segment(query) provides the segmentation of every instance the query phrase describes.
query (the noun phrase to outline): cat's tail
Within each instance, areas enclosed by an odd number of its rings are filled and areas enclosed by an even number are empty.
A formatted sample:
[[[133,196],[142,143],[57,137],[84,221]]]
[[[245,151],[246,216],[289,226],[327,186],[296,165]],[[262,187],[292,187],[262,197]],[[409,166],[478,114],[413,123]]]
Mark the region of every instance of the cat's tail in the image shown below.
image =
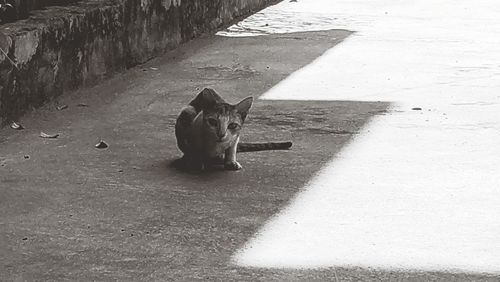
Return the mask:
[[[256,151],[275,150],[285,150],[289,149],[292,145],[292,142],[278,142],[256,143],[243,143],[239,142],[237,148],[237,152],[252,152]]]

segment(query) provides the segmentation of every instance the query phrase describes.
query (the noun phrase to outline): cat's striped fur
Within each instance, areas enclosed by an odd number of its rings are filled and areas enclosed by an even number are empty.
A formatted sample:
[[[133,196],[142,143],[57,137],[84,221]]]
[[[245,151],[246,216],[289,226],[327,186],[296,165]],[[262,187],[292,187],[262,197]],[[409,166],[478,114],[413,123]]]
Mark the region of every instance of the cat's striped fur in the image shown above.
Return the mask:
[[[236,161],[236,152],[243,152],[286,149],[291,148],[292,142],[248,143],[239,143],[240,132],[253,101],[252,97],[245,98],[237,104],[233,105],[226,103],[213,89],[205,88],[181,111],[176,123],[175,130],[178,147],[184,154],[181,162],[186,166],[193,169],[202,169],[211,164],[223,163],[225,168],[229,170],[238,170],[242,168],[240,164]]]

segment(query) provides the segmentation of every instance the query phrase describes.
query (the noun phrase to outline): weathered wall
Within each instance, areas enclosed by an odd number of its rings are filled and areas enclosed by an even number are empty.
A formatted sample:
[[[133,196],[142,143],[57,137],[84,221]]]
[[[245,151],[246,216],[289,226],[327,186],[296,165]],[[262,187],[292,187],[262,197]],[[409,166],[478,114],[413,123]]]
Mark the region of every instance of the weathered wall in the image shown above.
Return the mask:
[[[13,19],[24,19],[28,17],[31,11],[41,9],[45,7],[50,6],[65,5],[80,1],[81,0],[7,0],[7,4],[8,3],[14,6],[14,10],[13,14],[9,14],[9,23]]]
[[[276,1],[275,0],[86,0],[74,5],[62,7],[50,7],[44,10],[34,11],[30,18],[0,26],[0,32],[8,36],[11,40],[3,40],[0,44],[17,63],[17,68],[13,66],[5,56],[0,53],[0,123],[5,123],[18,118],[28,109],[41,106],[45,102],[59,95],[64,91],[95,84],[116,72],[143,62],[205,32],[210,32],[229,24],[237,18],[250,14]]]

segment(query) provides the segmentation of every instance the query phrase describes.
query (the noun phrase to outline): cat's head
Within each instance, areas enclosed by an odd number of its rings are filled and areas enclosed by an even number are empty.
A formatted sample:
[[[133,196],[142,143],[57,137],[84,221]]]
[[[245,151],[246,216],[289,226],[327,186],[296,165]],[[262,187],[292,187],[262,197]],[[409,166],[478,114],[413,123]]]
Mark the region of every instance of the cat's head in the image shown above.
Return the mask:
[[[217,142],[231,142],[237,139],[249,110],[253,102],[253,97],[248,97],[234,105],[223,103],[215,103],[211,106],[203,110],[203,124],[204,130],[211,138]]]

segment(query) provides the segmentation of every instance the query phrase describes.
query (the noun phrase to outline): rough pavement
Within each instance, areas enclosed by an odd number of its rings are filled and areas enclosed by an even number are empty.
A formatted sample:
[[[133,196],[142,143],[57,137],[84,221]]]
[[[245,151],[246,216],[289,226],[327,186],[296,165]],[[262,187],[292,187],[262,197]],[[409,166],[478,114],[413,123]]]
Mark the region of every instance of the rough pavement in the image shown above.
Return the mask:
[[[233,103],[249,95],[257,97],[299,68],[307,64],[349,35],[349,31],[335,30],[248,38],[207,37],[185,44],[175,51],[131,70],[99,86],[69,94],[41,110],[32,113],[20,121],[26,129],[17,132],[7,127],[0,131],[0,280],[106,280],[135,281],[139,280],[182,281],[204,280],[217,281],[306,281],[413,280],[496,280],[488,276],[446,273],[398,272],[351,268],[307,270],[241,268],[231,264],[230,258],[268,219],[280,210],[326,162],[332,158],[373,115],[383,114],[389,104],[369,102],[330,102],[256,101],[243,132],[243,141],[291,140],[295,143],[290,151],[263,152],[239,154],[239,160],[244,169],[237,172],[215,170],[199,174],[181,172],[171,166],[171,162],[180,156],[175,144],[173,128],[177,112],[204,87],[212,87]],[[41,131],[60,134],[58,139],[43,139],[38,136]],[[93,147],[101,138],[111,146],[103,151]],[[55,105],[68,105],[67,109],[58,111]]]

